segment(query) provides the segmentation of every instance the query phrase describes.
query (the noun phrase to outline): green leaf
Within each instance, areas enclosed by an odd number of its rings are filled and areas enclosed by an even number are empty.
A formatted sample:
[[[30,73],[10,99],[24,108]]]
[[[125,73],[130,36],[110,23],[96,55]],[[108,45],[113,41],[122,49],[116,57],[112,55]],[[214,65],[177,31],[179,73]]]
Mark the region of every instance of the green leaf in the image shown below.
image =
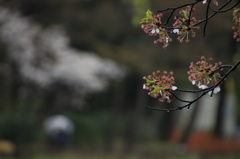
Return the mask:
[[[153,82],[151,80],[147,79],[146,78],[146,82]]]
[[[146,18],[152,18],[152,12],[148,9],[146,13]]]
[[[155,94],[159,93],[159,90],[163,90],[164,88],[163,87],[153,86],[154,89],[150,92]]]
[[[152,20],[152,12],[148,9],[146,13],[146,17],[142,19],[141,18],[140,24],[147,23],[150,21],[148,20]]]
[[[189,14],[188,11],[184,10],[182,10],[184,14],[185,19],[186,18],[189,18]]]
[[[148,21],[146,18],[142,18],[144,19],[141,19],[140,24],[144,24],[149,22]]]

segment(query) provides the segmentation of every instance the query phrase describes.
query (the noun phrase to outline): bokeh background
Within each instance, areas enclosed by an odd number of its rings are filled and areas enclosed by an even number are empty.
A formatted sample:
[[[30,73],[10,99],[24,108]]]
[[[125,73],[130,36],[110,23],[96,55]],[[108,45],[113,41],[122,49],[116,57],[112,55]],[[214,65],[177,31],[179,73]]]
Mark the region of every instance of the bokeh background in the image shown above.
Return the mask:
[[[179,43],[173,36],[173,41],[167,49],[163,49],[161,44],[153,44],[154,37],[147,36],[141,29],[139,22],[149,8],[154,12],[158,10],[191,2],[187,0],[178,1],[136,0],[40,0],[1,0],[0,11],[0,158],[7,159],[19,158],[28,159],[77,159],[81,158],[102,159],[113,158],[122,159],[189,158],[193,159],[206,158],[240,158],[240,111],[239,107],[240,89],[240,69],[235,70],[221,87],[222,91],[211,98],[206,96],[189,109],[169,113],[150,110],[145,107],[146,104],[155,107],[172,107],[180,105],[174,101],[170,104],[160,103],[155,99],[150,98],[142,87],[144,82],[141,78],[157,70],[168,71],[173,71],[178,88],[195,89],[188,80],[187,72],[190,62],[199,60],[202,55],[208,58],[212,57],[216,62],[221,61],[225,64],[235,64],[240,58],[240,45],[233,39],[232,20],[232,13],[219,14],[209,21],[206,32],[206,36],[202,37],[202,25],[195,38],[188,43]],[[204,18],[204,5],[197,5],[196,18]],[[196,94],[182,94],[182,98],[189,99],[195,98]],[[219,5],[224,2],[219,0]]]

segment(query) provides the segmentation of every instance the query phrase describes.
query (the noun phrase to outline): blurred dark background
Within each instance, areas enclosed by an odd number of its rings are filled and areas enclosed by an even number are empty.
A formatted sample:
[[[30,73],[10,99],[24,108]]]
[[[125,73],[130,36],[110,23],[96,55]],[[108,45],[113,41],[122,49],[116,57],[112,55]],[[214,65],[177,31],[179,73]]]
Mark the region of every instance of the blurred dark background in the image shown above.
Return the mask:
[[[240,89],[240,83],[239,68],[234,72],[222,86],[221,91],[212,98],[206,97],[189,109],[169,113],[150,110],[145,107],[145,104],[156,107],[172,107],[180,105],[174,101],[170,104],[160,103],[155,99],[150,98],[142,88],[143,82],[142,77],[157,70],[168,71],[173,71],[178,88],[195,89],[187,79],[187,73],[190,62],[199,60],[202,55],[208,58],[212,57],[216,63],[221,60],[223,64],[235,64],[240,58],[240,45],[233,39],[232,16],[231,12],[215,16],[208,24],[205,37],[201,37],[203,25],[197,32],[197,36],[188,43],[179,43],[174,37],[167,49],[163,49],[161,44],[153,44],[154,37],[147,36],[141,29],[139,22],[149,8],[154,12],[158,10],[183,4],[192,1],[186,0],[181,1],[131,0],[100,0],[1,0],[0,15],[0,158],[16,158],[59,159],[92,158],[172,158],[178,157],[187,158],[214,158],[220,155],[227,158],[239,156],[240,148],[240,111],[239,107]],[[204,5],[199,4],[196,8],[198,13],[195,14],[198,19],[204,18]],[[53,128],[46,127],[46,120],[58,115],[58,119]],[[184,99],[194,98],[194,96],[183,95]]]

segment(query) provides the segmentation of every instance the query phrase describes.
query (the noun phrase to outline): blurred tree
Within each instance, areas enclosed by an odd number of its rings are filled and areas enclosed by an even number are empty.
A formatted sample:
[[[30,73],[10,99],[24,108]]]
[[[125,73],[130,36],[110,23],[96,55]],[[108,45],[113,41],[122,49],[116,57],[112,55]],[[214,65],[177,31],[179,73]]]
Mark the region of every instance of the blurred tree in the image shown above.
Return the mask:
[[[150,7],[150,1],[146,0],[140,0],[142,1],[136,0],[125,0],[122,2],[132,5],[132,24],[134,27],[138,27],[139,25],[139,19],[140,19],[144,16],[144,12]]]

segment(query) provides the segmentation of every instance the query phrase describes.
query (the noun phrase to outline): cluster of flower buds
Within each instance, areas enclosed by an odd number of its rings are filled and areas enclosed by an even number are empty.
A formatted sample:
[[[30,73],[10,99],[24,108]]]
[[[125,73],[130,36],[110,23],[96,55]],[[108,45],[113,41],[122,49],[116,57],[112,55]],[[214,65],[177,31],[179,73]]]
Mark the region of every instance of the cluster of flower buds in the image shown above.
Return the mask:
[[[199,89],[205,89],[216,84],[219,80],[221,77],[220,73],[217,71],[221,71],[222,69],[218,67],[221,65],[221,62],[215,63],[214,65],[212,64],[211,63],[213,59],[211,58],[207,61],[205,57],[203,55],[201,58],[201,61],[196,62],[194,65],[193,61],[190,65],[190,69],[188,72],[189,76],[188,78],[192,83],[194,85],[198,86]],[[219,86],[215,88],[213,92],[216,93],[220,91],[220,87]]]
[[[181,42],[183,42],[185,38],[185,42],[189,42],[190,41],[189,37],[189,33],[191,33],[191,35],[194,39],[196,34],[194,30],[195,29],[199,29],[199,26],[195,26],[195,25],[197,22],[196,18],[192,17],[190,17],[190,13],[194,12],[195,10],[196,9],[189,6],[187,6],[185,10],[182,10],[178,13],[181,15],[180,17],[176,16],[173,18],[176,20],[172,27],[177,28],[172,31],[179,29],[178,35],[179,35],[177,39]]]
[[[168,33],[175,33],[179,35],[178,38],[179,41],[182,42],[184,41],[189,42],[189,34],[190,32],[192,37],[195,37],[195,34],[194,29],[199,29],[199,26],[195,26],[197,22],[195,18],[190,16],[190,13],[195,11],[195,9],[187,5],[186,9],[182,10],[179,12],[180,16],[173,18],[176,20],[174,24],[173,22],[173,27],[167,27],[162,24],[161,19],[164,15],[162,14],[153,15],[151,11],[149,9],[146,13],[146,17],[142,19],[140,23],[142,24],[141,27],[144,31],[146,33],[152,36],[158,36],[158,39],[153,41],[155,44],[161,42],[159,43],[163,43],[163,48],[166,48],[172,40],[169,35]]]
[[[163,15],[161,14],[153,15],[151,11],[149,9],[146,13],[146,17],[142,19],[140,23],[142,24],[141,27],[144,31],[146,33],[150,35],[151,36],[156,36],[160,37],[158,39],[154,41],[155,44],[159,42],[162,42],[164,44],[163,46],[165,49],[168,45],[170,41],[172,41],[173,40],[169,37],[168,32],[162,25],[161,18]]]
[[[171,95],[171,90],[176,90],[177,88],[177,87],[172,85],[175,83],[173,75],[173,72],[169,72],[165,71],[161,74],[160,70],[155,72],[153,72],[152,75],[144,76],[143,79],[147,81],[146,82],[143,86],[143,89],[145,89],[149,91],[148,95],[152,96],[150,97],[158,98],[159,101],[162,102],[166,101],[170,103],[171,101],[169,96]]]
[[[236,8],[235,10],[234,8],[233,15],[234,26],[231,28],[235,30],[233,37],[234,38],[235,38],[237,42],[240,42],[240,8]]]

